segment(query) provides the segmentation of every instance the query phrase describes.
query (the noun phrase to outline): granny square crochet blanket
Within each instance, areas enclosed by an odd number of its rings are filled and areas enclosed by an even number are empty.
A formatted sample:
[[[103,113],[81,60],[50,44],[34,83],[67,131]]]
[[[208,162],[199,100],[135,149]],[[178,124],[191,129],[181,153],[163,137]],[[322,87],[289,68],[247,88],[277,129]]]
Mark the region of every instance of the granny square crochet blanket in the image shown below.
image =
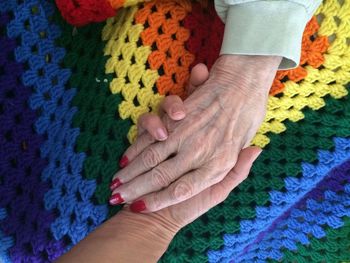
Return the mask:
[[[94,229],[122,208],[108,206],[109,184],[118,167],[118,161],[137,134],[135,122],[142,113],[155,110],[164,96],[172,93],[185,97],[184,88],[192,66],[201,62],[211,67],[219,54],[224,26],[215,12],[212,1],[169,0],[154,0],[143,3],[136,0],[109,0],[113,7],[119,4],[124,7],[111,14],[107,6],[99,6],[110,16],[107,20],[97,12],[91,15],[88,25],[77,27],[68,24],[84,25],[77,9],[61,15],[62,6],[69,8],[67,1],[35,0],[0,0],[0,262],[52,262],[86,236]],[[300,66],[296,69],[278,72],[271,87],[266,118],[252,143],[264,149],[247,179],[233,191],[227,200],[178,232],[160,262],[328,262],[333,263],[350,261],[350,100],[348,96],[350,77],[350,0],[325,0],[306,27],[303,38]]]

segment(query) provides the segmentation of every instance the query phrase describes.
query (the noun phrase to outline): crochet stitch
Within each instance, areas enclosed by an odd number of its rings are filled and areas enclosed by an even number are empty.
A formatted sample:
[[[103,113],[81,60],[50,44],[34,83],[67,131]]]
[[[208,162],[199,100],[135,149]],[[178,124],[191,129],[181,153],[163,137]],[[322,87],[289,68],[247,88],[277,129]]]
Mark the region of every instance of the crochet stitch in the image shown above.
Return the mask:
[[[111,208],[108,204],[110,180],[118,169],[118,161],[129,144],[135,139],[137,118],[144,112],[155,111],[163,97],[169,94],[176,94],[185,98],[184,88],[193,65],[201,62],[211,67],[219,54],[224,26],[216,14],[211,1],[157,0],[146,2],[135,0],[59,0],[53,1],[26,0],[22,1],[4,1],[0,3],[0,170],[0,262],[52,262],[78,242],[96,227],[120,210],[121,206]],[[350,262],[350,180],[350,101],[347,95],[350,81],[350,1],[326,0],[305,28],[303,39],[300,66],[296,69],[278,72],[270,91],[267,116],[252,144],[265,148],[247,179],[234,190],[226,200],[181,230],[175,237],[160,262],[333,262]]]

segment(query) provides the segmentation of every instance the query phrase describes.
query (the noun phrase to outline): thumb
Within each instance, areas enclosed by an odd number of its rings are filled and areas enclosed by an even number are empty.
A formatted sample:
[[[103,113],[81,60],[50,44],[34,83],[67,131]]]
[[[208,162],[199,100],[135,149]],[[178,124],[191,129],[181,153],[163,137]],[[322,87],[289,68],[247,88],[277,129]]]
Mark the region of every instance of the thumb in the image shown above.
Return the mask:
[[[209,204],[210,208],[224,201],[228,196],[233,189],[234,189],[247,178],[251,167],[262,151],[259,147],[249,147],[242,150],[241,151],[238,156],[238,159],[235,166],[226,176],[222,181],[214,185],[210,188],[211,192],[210,193],[211,198]]]
[[[227,176],[248,176],[250,170],[254,162],[258,157],[261,154],[262,150],[261,148],[255,146],[251,146],[244,149],[239,153],[238,159],[236,164],[232,170],[231,170]]]
[[[191,222],[209,210],[209,209],[222,202],[226,199],[230,192],[246,178],[253,163],[262,151],[259,147],[249,147],[242,150],[239,155],[236,165],[226,176],[222,181],[208,188],[197,195],[181,203],[169,207],[169,208],[158,211],[157,213],[165,213],[165,211],[171,212],[168,215],[171,221],[176,225],[183,226]]]
[[[248,147],[240,151],[238,159],[235,166],[226,176],[222,181],[215,185],[211,187],[212,204],[210,205],[212,206],[216,205],[224,201],[233,189],[236,187],[246,179],[254,162],[263,150],[258,147]]]

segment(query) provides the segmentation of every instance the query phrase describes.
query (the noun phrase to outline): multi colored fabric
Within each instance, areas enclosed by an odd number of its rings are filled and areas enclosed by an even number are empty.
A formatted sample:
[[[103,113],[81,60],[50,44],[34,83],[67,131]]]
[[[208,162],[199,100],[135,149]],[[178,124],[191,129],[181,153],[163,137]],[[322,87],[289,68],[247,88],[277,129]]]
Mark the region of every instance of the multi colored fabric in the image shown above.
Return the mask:
[[[76,29],[65,22],[53,1],[25,0],[21,1],[4,1],[0,3],[0,256],[0,262],[52,262],[86,236],[92,230],[119,211],[121,207],[110,207],[108,203],[110,179],[118,169],[118,160],[136,135],[136,120],[142,113],[157,109],[159,101],[168,94],[177,94],[185,98],[184,88],[192,66],[200,62],[212,66],[219,53],[224,26],[216,15],[212,2],[192,2],[184,0],[156,0],[137,4],[135,0],[130,7],[119,9],[116,16],[105,21]],[[167,262],[350,262],[350,101],[347,95],[350,81],[350,1],[326,0],[304,30],[301,63],[297,69],[278,72],[270,92],[267,116],[253,142],[264,149],[247,179],[233,191],[226,201],[214,208],[179,232],[160,261]]]

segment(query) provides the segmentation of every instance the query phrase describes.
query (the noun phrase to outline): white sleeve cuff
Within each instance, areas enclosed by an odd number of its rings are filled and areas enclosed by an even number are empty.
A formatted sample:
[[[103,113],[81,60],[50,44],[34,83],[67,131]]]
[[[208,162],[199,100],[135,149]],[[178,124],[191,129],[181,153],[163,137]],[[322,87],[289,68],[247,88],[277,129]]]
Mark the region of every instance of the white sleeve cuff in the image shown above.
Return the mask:
[[[227,13],[224,38],[220,54],[262,55],[274,55],[284,57],[278,69],[288,69],[297,67],[300,60],[301,47],[303,32],[309,19],[309,16],[304,6],[288,1],[258,1],[239,4],[230,6]]]

